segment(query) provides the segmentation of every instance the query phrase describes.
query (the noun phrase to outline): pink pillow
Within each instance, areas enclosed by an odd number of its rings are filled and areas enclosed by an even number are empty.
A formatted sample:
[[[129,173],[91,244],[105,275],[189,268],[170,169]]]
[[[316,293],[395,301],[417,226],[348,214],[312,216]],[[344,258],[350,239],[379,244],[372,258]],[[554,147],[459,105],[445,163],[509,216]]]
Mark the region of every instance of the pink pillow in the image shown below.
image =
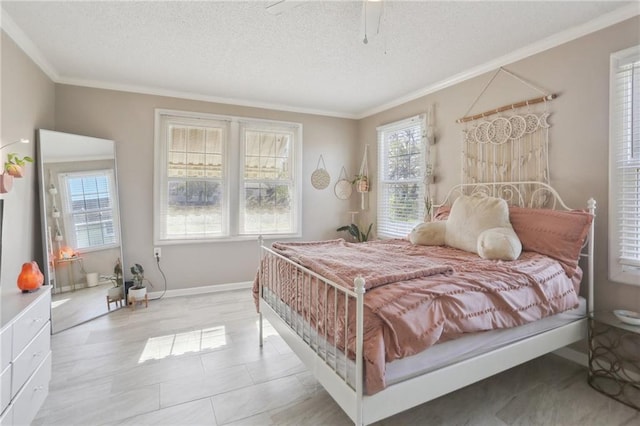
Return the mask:
[[[593,219],[592,215],[588,212],[576,210],[570,211],[564,211],[545,209],[522,208],[510,206],[510,221],[522,244],[523,250],[536,252],[558,260],[562,265],[569,278],[573,277],[578,266],[579,255]]]
[[[437,221],[447,220],[449,216],[451,210],[451,206],[449,205],[444,205],[437,208],[434,215],[434,220]]]

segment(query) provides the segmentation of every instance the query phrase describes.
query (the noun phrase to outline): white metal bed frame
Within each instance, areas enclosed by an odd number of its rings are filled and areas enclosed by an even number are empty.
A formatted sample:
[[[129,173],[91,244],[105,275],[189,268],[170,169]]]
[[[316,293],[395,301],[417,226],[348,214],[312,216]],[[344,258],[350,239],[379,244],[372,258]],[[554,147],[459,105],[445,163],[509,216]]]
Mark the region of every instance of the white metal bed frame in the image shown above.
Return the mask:
[[[353,290],[347,289],[280,255],[264,245],[260,237],[262,267],[259,273],[260,346],[263,341],[263,317],[267,319],[332,397],[356,425],[366,425],[406,410],[583,339],[587,338],[587,317],[509,344],[474,357],[453,363],[437,370],[388,386],[381,391],[372,395],[365,395],[363,376],[364,278],[355,278]],[[299,315],[293,314],[294,309],[286,304],[278,294],[282,288],[275,266],[276,261],[283,262],[296,271],[296,292],[298,285],[321,285],[334,289],[334,307],[338,298],[345,298],[344,321],[348,316],[348,300],[352,300],[356,308],[355,387],[350,385],[346,369],[347,353],[336,350],[336,342],[332,344],[335,357],[328,356],[326,347],[318,344],[318,337],[309,332],[310,323],[300,322]],[[551,209],[570,210],[553,188],[543,182],[510,182],[455,185],[448,193],[442,205],[452,202],[455,197],[463,193],[472,194],[479,193],[506,199],[510,204],[525,207],[540,204],[541,196]],[[594,225],[593,220],[581,254],[587,261],[587,316],[591,316],[593,311],[594,273]],[[588,211],[595,216],[595,200],[588,200]],[[268,281],[272,291],[263,293],[263,284]],[[306,305],[308,314],[313,308],[310,297]],[[344,357],[344,363],[337,363],[338,354]],[[321,314],[316,301],[316,318]],[[272,267],[264,268],[265,262],[271,262]]]

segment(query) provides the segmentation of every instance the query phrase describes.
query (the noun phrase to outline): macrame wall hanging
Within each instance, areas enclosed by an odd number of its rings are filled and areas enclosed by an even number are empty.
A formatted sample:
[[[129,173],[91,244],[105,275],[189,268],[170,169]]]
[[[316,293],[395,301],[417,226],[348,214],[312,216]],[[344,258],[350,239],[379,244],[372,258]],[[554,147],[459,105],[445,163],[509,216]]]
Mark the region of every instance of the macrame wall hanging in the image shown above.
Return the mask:
[[[556,98],[557,94],[550,94],[515,74],[503,68],[499,68],[494,74],[462,118],[456,121],[464,125],[462,132],[463,144],[462,167],[462,183],[517,182],[532,181],[549,183],[548,147],[549,143],[548,102]],[[543,95],[539,97],[507,105],[485,112],[469,116],[471,110],[500,72],[503,72]],[[528,200],[537,207],[545,203],[544,199]]]

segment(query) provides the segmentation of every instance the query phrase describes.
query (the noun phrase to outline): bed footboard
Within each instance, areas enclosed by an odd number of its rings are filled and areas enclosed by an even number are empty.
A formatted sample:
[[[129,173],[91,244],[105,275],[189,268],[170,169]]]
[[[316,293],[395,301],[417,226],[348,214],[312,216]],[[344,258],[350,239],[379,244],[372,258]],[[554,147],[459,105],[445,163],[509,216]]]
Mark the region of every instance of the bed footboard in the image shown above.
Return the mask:
[[[364,391],[364,368],[363,345],[365,280],[361,277],[355,278],[353,290],[346,288],[321,276],[264,246],[260,238],[261,256],[261,266],[258,272],[260,325],[260,346],[263,342],[263,315],[285,341],[289,344],[324,387],[356,424],[362,424],[362,403]]]

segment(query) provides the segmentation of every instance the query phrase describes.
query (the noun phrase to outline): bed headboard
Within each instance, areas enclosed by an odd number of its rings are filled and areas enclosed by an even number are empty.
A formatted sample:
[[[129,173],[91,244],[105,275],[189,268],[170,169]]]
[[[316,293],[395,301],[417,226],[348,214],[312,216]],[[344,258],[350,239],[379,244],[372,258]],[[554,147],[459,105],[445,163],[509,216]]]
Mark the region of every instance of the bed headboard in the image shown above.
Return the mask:
[[[538,208],[548,208],[558,210],[572,210],[563,201],[557,191],[549,185],[543,182],[533,181],[522,181],[520,182],[498,182],[458,184],[451,188],[447,193],[442,203],[433,206],[437,208],[444,205],[450,205],[461,195],[481,195],[495,197],[504,199],[510,205],[521,207]]]

